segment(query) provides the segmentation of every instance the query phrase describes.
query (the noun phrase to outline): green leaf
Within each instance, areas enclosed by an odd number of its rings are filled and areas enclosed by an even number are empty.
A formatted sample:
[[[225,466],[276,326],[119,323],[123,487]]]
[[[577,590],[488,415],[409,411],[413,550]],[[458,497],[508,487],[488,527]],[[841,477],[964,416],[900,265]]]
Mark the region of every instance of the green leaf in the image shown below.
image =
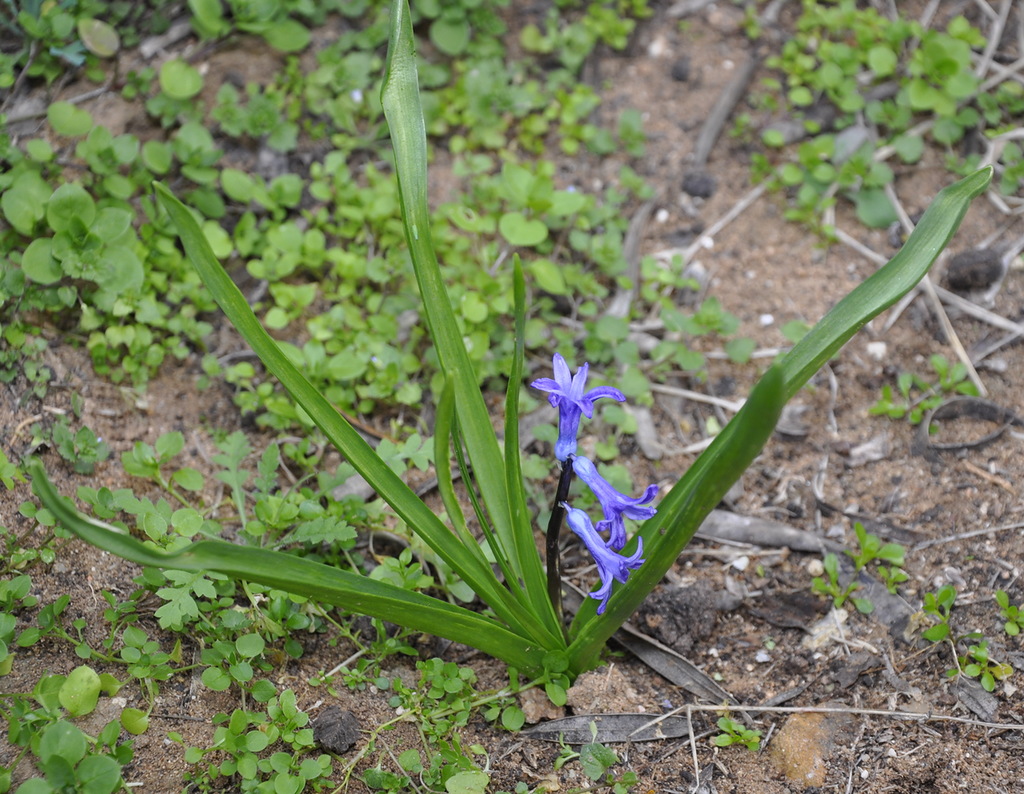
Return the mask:
[[[75,218],[87,227],[91,226],[96,217],[96,207],[94,201],[79,183],[69,182],[58,187],[49,198],[46,209],[47,222],[55,232],[69,231]]]
[[[310,30],[295,19],[288,18],[278,21],[262,34],[264,38],[274,49],[284,53],[294,53],[306,49],[311,39]]]
[[[61,279],[64,274],[62,266],[52,255],[52,238],[38,238],[28,245],[23,254],[21,266],[26,276],[31,280],[37,283],[47,285],[55,283]]]
[[[83,17],[78,20],[77,27],[79,36],[82,42],[89,51],[102,58],[109,58],[116,54],[120,47],[120,40],[116,30],[107,23],[93,18]]]
[[[90,713],[96,707],[101,689],[101,682],[98,674],[90,667],[83,665],[76,668],[67,676],[58,693],[58,698],[61,705],[74,717],[80,716]]]
[[[37,751],[39,758],[46,763],[56,756],[62,758],[70,764],[77,764],[85,755],[87,749],[86,738],[82,731],[64,720],[58,720],[44,729],[40,737]]]
[[[0,206],[6,219],[18,233],[27,236],[32,236],[36,226],[45,216],[45,206],[52,192],[50,187],[35,170],[28,170],[19,174],[0,199]]]
[[[433,21],[429,29],[429,36],[432,43],[443,53],[452,57],[458,56],[464,53],[470,40],[470,29],[468,21],[465,17],[459,14],[447,15],[447,14]]]
[[[561,267],[549,259],[542,258],[531,261],[528,266],[531,275],[539,288],[554,295],[567,295],[568,291]]]
[[[121,767],[114,758],[104,755],[88,755],[78,766],[75,771],[79,781],[81,794],[109,794],[117,789],[121,782]]]
[[[499,231],[511,245],[526,247],[534,246],[544,241],[548,235],[548,228],[544,223],[536,219],[528,219],[522,212],[509,212],[502,215],[498,224]]]
[[[490,778],[485,772],[477,770],[457,772],[445,782],[445,791],[449,794],[486,794]]]
[[[159,77],[159,82],[161,89],[168,97],[178,100],[188,100],[195,96],[203,89],[203,78],[197,69],[181,59],[173,59],[164,63],[160,70]]]
[[[886,228],[899,219],[894,207],[883,189],[879,188],[868,188],[856,192],[853,196],[858,218],[864,225],[870,228]]]
[[[49,105],[47,112],[47,118],[51,126],[56,133],[67,137],[79,137],[88,134],[95,125],[91,115],[86,111],[67,101],[58,101]]]
[[[543,581],[544,575],[535,546],[522,557],[510,506],[504,463],[483,397],[444,283],[432,244],[427,193],[427,149],[411,22],[406,0],[394,0],[391,8],[389,50],[380,98],[393,142],[403,220],[429,331],[444,371],[452,381],[459,426],[471,464],[473,476],[500,546],[494,553],[506,555],[514,572],[525,582]],[[530,623],[541,629],[541,645],[556,648],[563,642],[559,625],[543,590],[513,607],[521,618],[530,616]],[[478,594],[484,594],[471,582]]]
[[[888,45],[880,44],[873,47],[868,51],[867,58],[867,62],[869,66],[875,73],[877,77],[886,77],[890,75],[894,72],[898,62],[896,54]]]
[[[203,38],[216,38],[228,34],[231,30],[231,25],[223,16],[223,8],[220,0],[188,0],[188,4],[192,14],[192,25]]]

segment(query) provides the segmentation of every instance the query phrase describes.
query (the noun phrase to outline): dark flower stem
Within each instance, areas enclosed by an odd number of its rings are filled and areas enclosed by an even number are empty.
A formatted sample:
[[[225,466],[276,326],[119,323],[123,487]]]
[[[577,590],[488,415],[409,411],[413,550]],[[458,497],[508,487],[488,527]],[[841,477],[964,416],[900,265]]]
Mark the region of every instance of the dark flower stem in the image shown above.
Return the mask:
[[[548,594],[559,623],[566,632],[563,614],[561,591],[561,571],[559,549],[559,535],[565,514],[562,504],[568,499],[569,491],[573,476],[572,457],[563,462],[552,511],[547,529],[546,544],[547,580]]]

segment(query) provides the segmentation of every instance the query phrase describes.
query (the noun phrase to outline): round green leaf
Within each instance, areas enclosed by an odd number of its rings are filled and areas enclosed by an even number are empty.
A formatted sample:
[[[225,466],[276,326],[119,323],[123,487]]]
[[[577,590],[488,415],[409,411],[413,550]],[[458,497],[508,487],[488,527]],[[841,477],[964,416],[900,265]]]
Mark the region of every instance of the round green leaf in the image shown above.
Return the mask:
[[[55,190],[47,203],[46,212],[47,221],[55,232],[66,231],[71,225],[72,219],[77,217],[86,227],[91,226],[96,216],[96,209],[94,201],[80,184],[71,182],[62,185]]]
[[[93,18],[79,18],[77,27],[80,39],[88,50],[99,57],[106,58],[112,57],[118,50],[120,46],[119,36],[113,27],[107,23]]]
[[[60,703],[71,715],[76,717],[90,713],[96,706],[100,694],[101,684],[98,674],[90,667],[86,665],[81,665],[71,672],[58,691],[58,699]]]
[[[85,735],[75,726],[64,720],[59,720],[45,728],[39,740],[38,751],[39,758],[46,763],[57,755],[73,765],[84,757],[87,747]]]
[[[188,491],[197,491],[201,490],[204,484],[204,480],[202,474],[194,468],[189,467],[185,467],[173,473],[172,480],[175,484]]]
[[[224,670],[214,667],[208,667],[202,672],[201,679],[206,687],[214,691],[224,691],[230,688],[232,682],[230,677]]]
[[[59,262],[52,255],[52,238],[39,238],[30,243],[22,256],[22,269],[27,277],[34,282],[46,285],[55,283],[61,279],[64,274]]]
[[[140,735],[148,729],[149,725],[149,717],[145,712],[139,709],[130,707],[124,709],[121,714],[120,720],[121,724],[127,732],[133,735]]]
[[[33,236],[36,224],[44,217],[46,203],[51,194],[51,189],[35,170],[20,173],[0,199],[0,206],[6,218],[16,231],[25,236]]]
[[[203,79],[197,69],[181,59],[175,59],[165,62],[160,70],[159,83],[163,92],[172,99],[187,100],[197,95],[203,87]]]
[[[82,760],[76,769],[76,773],[80,786],[79,790],[87,794],[110,794],[118,788],[121,780],[121,767],[112,757],[101,755],[91,755]]]
[[[215,38],[225,35],[231,31],[231,25],[223,18],[223,10],[220,0],[189,0],[188,4],[192,14],[192,25],[203,38]]]
[[[164,174],[170,169],[172,162],[172,153],[171,148],[168,144],[158,141],[153,140],[143,143],[141,151],[143,165],[155,174]]]
[[[794,105],[802,107],[807,106],[813,103],[813,96],[810,90],[805,86],[796,86],[789,91],[789,101]]]
[[[227,168],[222,171],[220,176],[221,186],[226,196],[232,200],[246,204],[252,200],[254,189],[254,179],[244,172],[233,168]]]
[[[499,231],[512,246],[534,246],[544,241],[548,235],[548,229],[541,221],[534,219],[529,219],[520,212],[511,212],[503,214],[499,222]]]
[[[888,46],[880,44],[871,48],[868,53],[867,60],[869,66],[875,73],[878,77],[885,77],[891,75],[895,70],[897,63],[897,57],[893,50]]]
[[[262,35],[271,47],[280,52],[289,53],[299,52],[307,47],[311,38],[310,32],[306,27],[296,20],[289,18],[278,22]]]
[[[502,726],[511,731],[519,731],[525,723],[525,713],[517,706],[508,706],[503,711],[501,715]]]
[[[432,42],[440,51],[449,56],[457,56],[463,53],[468,45],[470,37],[470,31],[469,24],[465,17],[452,15],[439,18],[432,23],[429,30],[429,36]]]
[[[567,288],[561,268],[555,263],[549,259],[539,259],[532,262],[527,266],[538,287],[546,292],[556,295],[567,295]]]
[[[53,159],[54,154],[53,150],[48,141],[38,138],[29,139],[25,144],[25,148],[29,158],[36,162],[48,162]]]
[[[881,188],[860,190],[853,196],[858,217],[868,228],[885,228],[899,219],[889,198]]]
[[[241,656],[251,658],[259,655],[265,650],[265,642],[261,636],[257,634],[247,634],[238,638],[235,642],[236,649]]]
[[[87,135],[93,127],[94,123],[91,114],[69,102],[59,101],[51,104],[47,111],[47,118],[54,131],[61,136],[76,137]]]
[[[474,292],[463,294],[461,301],[461,307],[463,316],[469,321],[475,323],[480,323],[486,320],[489,313],[486,305],[481,299],[478,294]]]
[[[208,221],[203,223],[203,233],[215,256],[220,259],[224,259],[228,257],[234,249],[234,244],[230,235],[220,224],[214,221]]]
[[[448,794],[485,794],[490,781],[489,776],[481,770],[459,772],[445,782],[445,789]]]

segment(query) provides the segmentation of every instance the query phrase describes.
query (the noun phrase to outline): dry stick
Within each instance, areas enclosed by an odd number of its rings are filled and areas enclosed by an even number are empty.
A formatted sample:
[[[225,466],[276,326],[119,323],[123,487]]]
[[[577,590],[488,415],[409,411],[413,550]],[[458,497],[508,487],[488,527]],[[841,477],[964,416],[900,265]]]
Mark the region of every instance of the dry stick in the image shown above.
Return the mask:
[[[683,251],[683,261],[688,262],[700,249],[708,246],[713,240],[713,236],[720,231],[754,203],[765,191],[767,186],[767,182],[762,182],[745,195],[724,215],[716,221],[688,247]]]
[[[979,396],[984,397],[988,396],[987,389],[979,376],[936,293],[935,288],[930,276],[926,273],[920,284],[939,319],[948,340],[958,358],[966,366],[968,377],[978,390]],[[887,195],[895,208],[900,219],[901,224],[908,235],[913,231],[914,225],[898,197],[891,183],[887,183],[884,188]]]
[[[964,312],[997,328],[1018,334],[1024,335],[1024,325],[1010,320],[980,306],[936,284],[935,292],[944,302]]]
[[[995,18],[995,13],[984,0],[974,0],[974,4],[982,13],[991,18]]]
[[[696,169],[703,169],[711,151],[735,106],[744,94],[757,66],[757,57],[752,55],[744,64],[720,93],[716,102],[701,128],[694,147],[692,166]]]
[[[1018,522],[1016,523],[976,530],[921,542],[912,547],[912,551],[918,551],[932,546],[964,540],[984,535],[993,534],[1004,531],[1010,531],[1018,529],[1024,529],[1024,522]]]
[[[685,398],[695,402],[699,402],[717,406],[734,413],[740,410],[743,404],[742,402],[732,401],[698,392],[686,389],[664,385],[652,384],[650,388],[653,392]]]
[[[990,32],[988,41],[979,63],[975,71],[976,76],[980,78],[987,72],[996,50],[1002,38],[1003,31],[1011,8],[1011,4],[1010,0],[1003,0],[997,19],[994,21],[992,30]]]
[[[742,712],[755,716],[762,713],[773,713],[796,714],[811,713],[874,716],[918,722],[951,722],[995,730],[1016,731],[1024,732],[1024,724],[1014,723],[996,723],[949,715],[848,707],[833,707],[811,706],[806,707],[758,706],[688,704],[677,708],[652,720],[648,723],[639,727],[638,731],[650,727],[667,718],[685,712]]]
[[[110,90],[110,85],[109,83],[66,100],[68,102],[72,104],[79,104],[102,95]],[[41,110],[12,115],[6,117],[5,124],[8,125],[23,121],[45,117],[47,114],[47,110]]]
[[[701,10],[706,6],[711,4],[714,0],[679,0],[668,9],[666,13],[671,18],[689,16]]]

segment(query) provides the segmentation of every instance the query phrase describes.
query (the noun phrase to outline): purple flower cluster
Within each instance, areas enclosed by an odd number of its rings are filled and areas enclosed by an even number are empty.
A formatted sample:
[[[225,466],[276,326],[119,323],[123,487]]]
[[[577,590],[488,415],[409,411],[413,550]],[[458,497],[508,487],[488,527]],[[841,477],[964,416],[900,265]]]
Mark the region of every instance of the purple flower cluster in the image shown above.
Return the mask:
[[[573,471],[593,492],[602,507],[604,518],[595,525],[584,510],[573,508],[565,501],[560,504],[566,511],[566,520],[570,528],[582,541],[597,564],[601,586],[589,595],[600,602],[597,613],[604,613],[614,581],[626,582],[630,572],[643,564],[643,541],[639,537],[637,551],[630,556],[619,554],[626,544],[625,518],[644,520],[656,514],[656,508],[649,506],[657,494],[657,486],[652,483],[639,498],[629,497],[619,492],[602,477],[589,459],[576,455],[578,430],[581,416],[593,417],[593,401],[606,396],[621,402],[626,398],[620,390],[610,387],[598,387],[585,391],[589,365],[584,363],[573,377],[564,358],[556,353],[553,360],[554,378],[540,378],[530,385],[548,393],[550,404],[559,409],[559,433],[555,448],[556,458],[564,463],[569,460]],[[601,534],[606,532],[609,536],[606,541]]]

